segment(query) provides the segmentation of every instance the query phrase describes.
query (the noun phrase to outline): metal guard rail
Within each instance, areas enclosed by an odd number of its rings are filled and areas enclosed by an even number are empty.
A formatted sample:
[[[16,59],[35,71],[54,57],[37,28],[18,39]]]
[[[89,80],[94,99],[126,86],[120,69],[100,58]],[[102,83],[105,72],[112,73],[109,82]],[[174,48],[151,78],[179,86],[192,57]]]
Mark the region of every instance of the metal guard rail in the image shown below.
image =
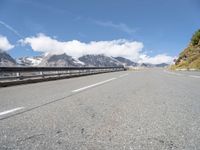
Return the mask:
[[[85,70],[96,69],[94,70],[99,69],[97,70],[106,69],[123,69],[121,70],[126,69],[123,66],[121,67],[0,67],[0,72],[31,72],[46,71],[61,71],[76,70]]]
[[[76,76],[87,75],[101,73],[111,72],[118,71],[122,71],[126,70],[123,66],[121,67],[0,67],[0,81],[11,80],[21,80],[35,78],[57,77],[62,77],[67,76],[65,77]]]

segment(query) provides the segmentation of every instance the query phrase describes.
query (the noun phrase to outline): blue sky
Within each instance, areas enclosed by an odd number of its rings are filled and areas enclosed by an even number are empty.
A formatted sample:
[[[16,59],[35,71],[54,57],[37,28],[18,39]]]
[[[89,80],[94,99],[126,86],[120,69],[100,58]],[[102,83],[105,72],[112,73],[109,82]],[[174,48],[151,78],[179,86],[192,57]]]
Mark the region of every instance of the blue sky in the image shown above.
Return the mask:
[[[16,46],[7,52],[14,56],[12,57],[31,56],[40,54],[39,50],[34,50],[30,43],[23,46],[16,41],[34,36],[35,38],[39,32],[58,41],[68,41],[77,40],[83,43],[88,43],[92,41],[111,41],[120,39],[124,39],[128,41],[137,41],[143,43],[142,53],[151,57],[161,54],[165,54],[171,56],[177,56],[184,47],[186,47],[194,31],[200,28],[200,0],[55,0],[0,0],[0,35],[6,37],[12,45]]]

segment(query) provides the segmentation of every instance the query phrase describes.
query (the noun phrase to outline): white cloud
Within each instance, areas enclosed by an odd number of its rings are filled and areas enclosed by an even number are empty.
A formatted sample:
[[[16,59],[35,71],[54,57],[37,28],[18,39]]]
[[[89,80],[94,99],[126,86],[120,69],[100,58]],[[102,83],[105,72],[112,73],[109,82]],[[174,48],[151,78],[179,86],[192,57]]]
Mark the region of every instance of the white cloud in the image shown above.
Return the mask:
[[[130,41],[123,39],[114,40],[110,41],[92,41],[88,43],[81,42],[76,40],[68,41],[58,41],[57,39],[53,38],[50,37],[40,33],[36,36],[28,37],[19,41],[25,45],[30,45],[33,50],[36,51],[47,53],[58,54],[65,53],[71,56],[75,57],[79,57],[83,55],[90,54],[103,54],[109,56],[117,57],[119,56],[127,58],[132,60],[136,62],[144,62],[156,64],[157,63],[170,63],[173,59],[172,57],[162,54],[164,55],[158,55],[154,57],[150,57],[144,54],[143,53],[142,48],[143,50],[143,44],[142,42],[134,41]]]
[[[67,54],[75,57],[79,57],[86,54],[103,54],[114,57],[121,56],[134,60],[136,60],[139,58],[139,54],[142,50],[143,46],[143,43],[135,41],[128,41],[123,39],[108,41],[92,41],[88,43],[85,43],[75,40],[63,42],[56,39],[54,39],[43,34],[38,34],[37,36],[29,37],[28,37],[20,41],[24,44],[27,44],[31,46],[34,51],[38,51],[41,52],[58,54],[59,53],[67,53]]]
[[[127,25],[123,23],[119,23],[119,24],[114,23],[111,21],[104,22],[102,21],[95,21],[95,23],[101,26],[114,28],[118,30],[122,31],[126,33],[131,34],[135,32],[135,30],[131,28]]]
[[[141,55],[140,56],[140,60],[137,62],[142,63],[148,63],[153,64],[164,63],[171,64],[173,62],[174,58],[174,57],[169,56],[165,54],[161,54],[151,57],[147,55],[143,54]]]
[[[14,45],[10,44],[10,43],[7,38],[8,37],[2,36],[0,34],[0,50],[6,51],[11,49],[14,48]]]

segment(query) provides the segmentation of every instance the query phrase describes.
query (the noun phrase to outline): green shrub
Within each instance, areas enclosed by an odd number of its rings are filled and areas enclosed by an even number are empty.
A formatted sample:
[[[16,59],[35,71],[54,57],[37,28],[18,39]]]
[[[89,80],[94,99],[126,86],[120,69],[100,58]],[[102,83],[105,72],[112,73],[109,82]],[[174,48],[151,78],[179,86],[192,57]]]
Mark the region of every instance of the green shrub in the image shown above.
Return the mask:
[[[198,44],[200,40],[200,28],[199,30],[195,32],[195,33],[192,37],[191,41],[193,46],[194,46]]]

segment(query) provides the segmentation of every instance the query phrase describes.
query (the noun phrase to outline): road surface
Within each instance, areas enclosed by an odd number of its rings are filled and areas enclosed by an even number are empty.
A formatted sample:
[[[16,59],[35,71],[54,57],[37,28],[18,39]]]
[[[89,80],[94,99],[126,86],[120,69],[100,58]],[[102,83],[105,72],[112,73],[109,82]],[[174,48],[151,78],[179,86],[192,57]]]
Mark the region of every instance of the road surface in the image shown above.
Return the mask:
[[[16,86],[4,88],[0,88],[0,150],[19,149],[25,149],[29,150],[33,149],[46,150],[64,149],[75,150],[142,150],[183,149],[196,150],[200,149],[200,73],[196,72],[171,72],[160,69],[151,69],[147,70],[118,72],[68,79],[40,83]]]

